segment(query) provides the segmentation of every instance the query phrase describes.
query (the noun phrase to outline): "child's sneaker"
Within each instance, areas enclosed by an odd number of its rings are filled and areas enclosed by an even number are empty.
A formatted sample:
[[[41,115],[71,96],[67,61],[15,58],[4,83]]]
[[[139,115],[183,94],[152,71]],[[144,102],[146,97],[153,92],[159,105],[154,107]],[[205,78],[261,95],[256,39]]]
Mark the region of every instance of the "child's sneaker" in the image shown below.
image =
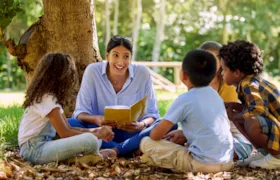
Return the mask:
[[[278,159],[274,157],[270,154],[267,155],[263,158],[258,160],[252,161],[249,165],[249,167],[254,168],[259,167],[265,169],[278,169],[276,168],[280,167],[280,159]]]
[[[257,153],[251,155],[247,158],[246,159],[237,161],[236,166],[243,167],[247,166],[253,161],[255,161],[261,159],[265,157],[261,152],[257,152]]]
[[[72,158],[66,161],[69,163],[82,163],[80,164],[84,163],[89,165],[89,164],[93,165],[103,160],[103,157],[101,155],[95,154],[91,154],[89,155],[79,156]]]

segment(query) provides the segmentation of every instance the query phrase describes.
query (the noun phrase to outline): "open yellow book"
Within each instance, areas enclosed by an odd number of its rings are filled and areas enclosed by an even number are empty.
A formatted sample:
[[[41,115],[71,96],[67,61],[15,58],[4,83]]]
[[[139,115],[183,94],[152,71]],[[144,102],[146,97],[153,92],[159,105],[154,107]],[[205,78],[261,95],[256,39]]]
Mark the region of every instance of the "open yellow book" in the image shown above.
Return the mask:
[[[104,119],[107,121],[117,121],[118,124],[123,124],[128,123],[135,122],[146,113],[146,108],[147,96],[146,96],[134,104],[129,107],[129,106],[118,105],[112,106],[105,106],[104,115]]]

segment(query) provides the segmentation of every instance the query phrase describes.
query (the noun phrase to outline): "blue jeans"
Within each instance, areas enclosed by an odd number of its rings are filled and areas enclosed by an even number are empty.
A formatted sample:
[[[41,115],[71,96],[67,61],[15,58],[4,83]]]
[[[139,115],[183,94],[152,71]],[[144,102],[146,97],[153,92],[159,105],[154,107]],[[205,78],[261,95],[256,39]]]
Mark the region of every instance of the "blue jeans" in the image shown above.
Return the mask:
[[[139,149],[140,143],[142,139],[146,136],[149,136],[152,129],[157,126],[161,119],[158,119],[152,124],[147,128],[141,131],[134,132],[132,133],[117,129],[114,128],[113,131],[115,134],[115,136],[113,140],[109,142],[102,142],[101,148],[117,148],[120,156],[124,156],[129,155],[135,151]],[[93,128],[98,127],[97,125],[93,124],[89,124],[82,121],[78,119],[74,119],[70,118],[68,120],[69,124],[73,127],[88,128]],[[176,123],[170,130],[170,131],[175,130],[179,127]]]
[[[61,161],[69,159],[74,157],[80,154],[99,154],[100,141],[91,133],[85,133],[78,135],[66,138],[62,138],[57,140],[50,139],[55,135],[55,131],[51,131],[50,129],[52,126],[49,121],[48,124],[41,133],[37,136],[30,139],[26,142],[20,147],[20,156],[34,164],[43,164],[51,162]]]

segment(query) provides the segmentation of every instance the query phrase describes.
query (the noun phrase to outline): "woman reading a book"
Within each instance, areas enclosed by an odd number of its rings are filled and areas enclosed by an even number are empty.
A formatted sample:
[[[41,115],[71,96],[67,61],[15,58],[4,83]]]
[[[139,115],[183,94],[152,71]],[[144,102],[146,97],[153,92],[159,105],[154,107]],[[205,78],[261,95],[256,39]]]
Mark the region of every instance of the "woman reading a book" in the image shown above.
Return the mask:
[[[159,116],[156,98],[154,90],[152,86],[152,80],[147,67],[140,65],[131,64],[132,49],[132,44],[128,38],[120,36],[113,36],[107,45],[106,54],[107,61],[95,63],[88,65],[85,71],[79,92],[77,98],[76,107],[73,116],[74,119],[69,119],[70,125],[76,127],[91,128],[103,125],[108,125],[112,127],[116,137],[111,142],[103,142],[101,148],[112,148],[116,153],[116,155],[123,156],[129,155],[138,150],[141,139],[145,136],[148,136],[155,123],[153,122],[160,117]],[[130,106],[145,97],[147,95],[147,110],[145,114],[135,122],[120,125],[116,120],[106,121],[104,119],[104,110],[105,106],[123,105]]]

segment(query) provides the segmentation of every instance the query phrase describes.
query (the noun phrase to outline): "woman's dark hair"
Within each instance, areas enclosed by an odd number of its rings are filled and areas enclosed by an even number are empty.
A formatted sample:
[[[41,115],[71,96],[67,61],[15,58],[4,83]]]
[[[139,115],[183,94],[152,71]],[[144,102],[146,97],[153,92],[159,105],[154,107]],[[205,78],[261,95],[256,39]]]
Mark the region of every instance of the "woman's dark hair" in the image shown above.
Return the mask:
[[[199,49],[202,49],[208,51],[213,51],[217,52],[218,55],[219,51],[222,47],[223,46],[219,43],[214,41],[207,41],[200,45]],[[217,70],[216,74],[218,78],[219,86],[220,88],[220,86],[223,81],[222,73],[222,69],[221,67]],[[217,58],[219,58],[218,56]]]
[[[57,103],[64,106],[71,101],[72,97],[76,91],[77,85],[78,77],[75,64],[71,56],[61,53],[49,53],[40,59],[39,63],[37,66],[33,76],[33,79],[26,92],[25,100],[22,107],[26,108],[31,105],[35,103],[40,103],[43,95],[48,94],[52,95],[57,98]]]
[[[248,75],[253,74],[257,75],[263,72],[263,63],[262,54],[259,48],[256,44],[246,41],[242,40],[238,40],[233,42],[229,42],[227,45],[223,45],[219,52],[219,56],[223,61],[226,66],[232,71],[239,70],[245,74]]]
[[[216,71],[216,60],[214,56],[210,53],[204,50],[196,49],[198,50],[193,50],[187,53],[183,60],[182,66],[182,70],[188,75],[192,84],[197,87],[206,86],[211,82],[215,75]]]
[[[108,43],[106,51],[108,53],[114,48],[121,45],[128,49],[131,53],[132,55],[133,48],[130,40],[129,39],[129,38],[123,36],[115,35],[114,37],[113,35]]]

